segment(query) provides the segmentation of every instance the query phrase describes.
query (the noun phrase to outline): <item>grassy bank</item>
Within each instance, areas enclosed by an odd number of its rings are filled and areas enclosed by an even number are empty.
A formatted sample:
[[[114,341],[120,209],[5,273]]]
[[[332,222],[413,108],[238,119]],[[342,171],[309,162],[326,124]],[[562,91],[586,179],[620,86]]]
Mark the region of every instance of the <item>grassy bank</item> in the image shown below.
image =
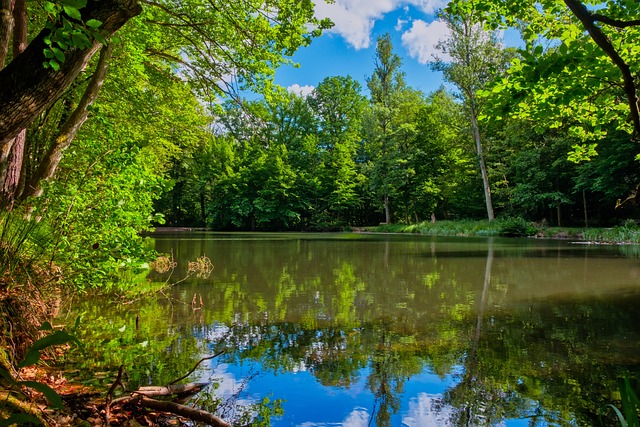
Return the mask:
[[[550,227],[527,221],[521,218],[502,218],[490,222],[486,220],[471,220],[437,221],[433,223],[427,221],[415,224],[385,224],[378,226],[361,228],[362,231],[393,233],[410,233],[434,236],[493,236],[516,237],[558,238],[605,243],[640,243],[640,227],[632,220],[627,221],[624,225],[608,228]]]

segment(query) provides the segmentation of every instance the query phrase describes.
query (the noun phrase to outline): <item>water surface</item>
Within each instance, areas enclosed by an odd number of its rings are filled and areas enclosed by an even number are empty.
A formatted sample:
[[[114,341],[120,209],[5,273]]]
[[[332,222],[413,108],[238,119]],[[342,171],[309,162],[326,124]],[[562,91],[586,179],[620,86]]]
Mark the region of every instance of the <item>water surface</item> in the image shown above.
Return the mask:
[[[193,233],[155,235],[156,250],[174,256],[177,267],[170,273],[152,275],[154,279],[175,283],[155,307],[124,309],[130,317],[136,314],[144,326],[132,339],[135,346],[162,340],[169,361],[156,361],[139,374],[140,381],[157,382],[173,376],[203,356],[224,348],[226,353],[198,369],[197,377],[223,379],[217,393],[230,397],[248,377],[239,401],[252,402],[266,397],[283,400],[284,415],[273,420],[273,426],[308,426],[587,425],[595,419],[601,406],[619,400],[617,378],[637,379],[640,365],[640,324],[636,315],[640,296],[640,263],[636,247],[580,245],[569,242],[525,239],[467,238],[350,234],[231,234]],[[214,270],[189,272],[189,264],[204,256],[211,261]]]

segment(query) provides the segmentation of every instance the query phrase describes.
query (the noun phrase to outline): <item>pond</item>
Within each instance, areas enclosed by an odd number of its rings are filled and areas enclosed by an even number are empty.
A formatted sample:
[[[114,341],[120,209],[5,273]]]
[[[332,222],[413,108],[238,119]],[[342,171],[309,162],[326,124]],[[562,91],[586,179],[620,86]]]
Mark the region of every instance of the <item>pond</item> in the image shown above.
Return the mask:
[[[131,383],[165,383],[189,371],[200,358],[224,350],[220,356],[201,364],[190,378],[219,380],[213,395],[242,403],[281,399],[284,415],[272,418],[272,426],[316,426],[591,425],[603,405],[619,403],[619,378],[629,378],[635,386],[640,370],[640,260],[637,246],[608,246],[535,239],[467,238],[358,234],[231,234],[187,232],[155,234],[154,240],[157,251],[173,255],[174,269],[150,277],[173,285],[154,301],[122,301],[114,306],[87,300],[79,303],[91,333],[100,334],[104,347],[95,354],[106,366],[128,365]]]

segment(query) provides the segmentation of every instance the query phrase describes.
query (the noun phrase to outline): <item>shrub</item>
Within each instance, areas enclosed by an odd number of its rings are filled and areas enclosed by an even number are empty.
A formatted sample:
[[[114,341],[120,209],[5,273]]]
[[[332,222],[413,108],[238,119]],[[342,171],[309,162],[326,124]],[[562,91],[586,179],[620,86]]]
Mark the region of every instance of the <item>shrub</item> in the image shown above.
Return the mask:
[[[537,230],[532,224],[521,217],[509,217],[511,218],[506,218],[499,221],[499,233],[501,236],[514,237],[530,236],[536,234]]]

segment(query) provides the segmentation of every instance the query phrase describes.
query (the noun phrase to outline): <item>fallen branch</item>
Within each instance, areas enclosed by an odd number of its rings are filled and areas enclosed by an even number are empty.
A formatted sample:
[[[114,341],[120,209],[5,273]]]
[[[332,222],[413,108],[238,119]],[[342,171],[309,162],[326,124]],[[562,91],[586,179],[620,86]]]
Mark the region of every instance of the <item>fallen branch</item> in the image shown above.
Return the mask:
[[[139,404],[144,407],[155,410],[172,413],[189,419],[193,421],[203,422],[214,427],[231,427],[233,426],[216,416],[207,412],[169,401],[160,401],[141,396],[139,399]]]
[[[210,383],[205,382],[193,383],[174,385],[162,386],[144,386],[133,392],[134,394],[138,394],[147,397],[163,397],[175,395],[182,396],[196,394]]]

